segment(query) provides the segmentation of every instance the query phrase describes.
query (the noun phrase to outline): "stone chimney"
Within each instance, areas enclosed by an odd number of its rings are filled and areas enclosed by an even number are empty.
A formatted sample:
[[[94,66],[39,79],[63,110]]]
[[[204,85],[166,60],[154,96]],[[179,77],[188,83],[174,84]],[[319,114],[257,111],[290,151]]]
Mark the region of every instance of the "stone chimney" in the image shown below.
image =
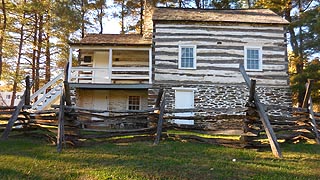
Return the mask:
[[[147,39],[152,39],[153,35],[153,23],[152,18],[155,5],[153,0],[144,0],[144,14],[143,21],[144,19],[143,30],[143,37]]]

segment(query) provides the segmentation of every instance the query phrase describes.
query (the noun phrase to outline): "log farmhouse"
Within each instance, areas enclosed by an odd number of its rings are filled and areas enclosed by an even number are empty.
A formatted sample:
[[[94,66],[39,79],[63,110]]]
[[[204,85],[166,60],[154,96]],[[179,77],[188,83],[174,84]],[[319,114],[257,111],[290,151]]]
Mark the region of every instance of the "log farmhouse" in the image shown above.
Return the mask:
[[[165,107],[175,109],[190,109],[194,108],[201,109],[214,109],[213,114],[239,114],[236,109],[245,107],[249,93],[238,67],[243,64],[250,78],[256,79],[258,92],[262,102],[266,104],[285,105],[291,106],[291,95],[289,86],[288,63],[286,55],[286,47],[285,26],[289,23],[269,9],[214,10],[192,9],[155,8],[146,2],[144,21],[144,35],[128,34],[88,34],[79,42],[70,44],[70,55],[68,73],[68,80],[70,87],[76,89],[76,105],[80,107],[113,111],[120,110],[143,110],[153,106],[159,90],[164,88],[167,99]],[[80,61],[74,66],[72,55],[77,51],[80,55]]]

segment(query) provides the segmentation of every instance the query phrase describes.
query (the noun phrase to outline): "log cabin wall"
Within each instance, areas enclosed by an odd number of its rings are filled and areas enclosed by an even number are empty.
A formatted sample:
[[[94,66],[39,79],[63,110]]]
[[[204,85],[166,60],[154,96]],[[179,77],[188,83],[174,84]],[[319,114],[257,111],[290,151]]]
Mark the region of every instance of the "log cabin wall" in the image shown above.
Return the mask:
[[[128,110],[128,100],[129,96],[136,96],[140,97],[140,110],[144,110],[147,109],[148,105],[148,99],[147,94],[148,96],[147,90],[110,90],[84,89],[77,89],[77,106],[90,109],[103,110],[117,111],[121,111]]]
[[[266,104],[285,105],[291,106],[291,92],[289,87],[288,64],[286,56],[286,49],[283,26],[279,25],[266,25],[215,23],[197,23],[160,21],[155,23],[154,38],[153,42],[154,44],[154,89],[149,89],[149,102],[153,102],[152,97],[157,88],[162,88],[166,89],[168,99],[167,104],[168,108],[174,108],[174,88],[179,87],[190,88],[194,88],[194,108],[217,108],[217,114],[225,113],[238,114],[242,114],[245,112],[236,112],[228,111],[225,109],[244,107],[247,100],[248,92],[241,74],[239,71],[239,64],[244,64],[245,47],[260,47],[262,54],[262,71],[248,71],[249,76],[257,80],[257,91],[261,97],[261,101]],[[196,47],[196,69],[179,69],[179,45],[191,45]],[[277,115],[283,115],[283,112],[272,111],[270,114]]]

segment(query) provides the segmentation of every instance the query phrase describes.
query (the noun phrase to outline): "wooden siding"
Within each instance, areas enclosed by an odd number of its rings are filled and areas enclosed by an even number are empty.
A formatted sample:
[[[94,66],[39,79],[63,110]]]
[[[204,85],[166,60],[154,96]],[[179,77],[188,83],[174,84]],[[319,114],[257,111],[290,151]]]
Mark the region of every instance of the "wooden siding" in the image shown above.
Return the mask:
[[[115,67],[120,67],[118,66],[125,67],[131,66],[134,67],[138,67],[142,66],[147,67],[149,66],[149,54],[148,56],[149,51],[141,51],[137,50],[125,51],[115,50],[113,51],[112,60],[112,66]]]
[[[239,71],[239,64],[244,64],[244,46],[253,46],[262,47],[262,65],[263,71],[249,71],[248,74],[253,78],[257,78],[257,84],[277,86],[275,85],[288,86],[288,76],[287,71],[288,67],[286,59],[286,49],[284,41],[284,31],[283,27],[275,26],[263,26],[241,25],[237,26],[231,25],[209,25],[205,24],[201,25],[183,24],[155,24],[154,41],[154,83],[157,84],[202,84],[243,84],[244,81]],[[178,58],[179,45],[197,45],[196,70],[186,70],[178,69]]]
[[[80,107],[91,109],[104,110],[116,111],[127,110],[128,102],[128,97],[131,96],[140,96],[141,98],[141,109],[144,110],[148,108],[148,90],[97,90],[81,89],[77,89],[77,106]]]

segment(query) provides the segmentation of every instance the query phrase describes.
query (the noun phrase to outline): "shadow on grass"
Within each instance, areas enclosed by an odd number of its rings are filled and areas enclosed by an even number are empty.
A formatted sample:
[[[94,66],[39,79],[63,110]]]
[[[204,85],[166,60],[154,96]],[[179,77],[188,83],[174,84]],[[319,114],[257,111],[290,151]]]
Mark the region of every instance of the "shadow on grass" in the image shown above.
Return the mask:
[[[0,171],[0,177],[3,179],[11,179],[9,180],[16,179],[41,179],[41,177],[37,176],[33,175],[35,174],[28,173],[30,174],[23,173],[19,171],[12,169],[1,168]]]
[[[105,143],[90,147],[85,147],[74,149],[64,149],[62,153],[58,155],[54,146],[49,146],[44,142],[31,139],[14,139],[6,142],[0,142],[0,146],[5,148],[0,149],[1,154],[32,158],[36,162],[29,162],[25,164],[26,168],[30,168],[35,163],[40,163],[39,169],[35,174],[35,180],[39,176],[43,178],[53,177],[53,175],[42,175],[44,170],[49,169],[48,173],[54,172],[61,174],[60,178],[68,178],[105,179],[293,179],[320,179],[320,175],[316,175],[317,162],[309,167],[308,163],[308,158],[304,159],[302,167],[297,159],[281,160],[273,158],[271,151],[265,152],[256,152],[251,150],[227,148],[213,145],[187,142],[187,143],[172,141],[163,141],[157,146],[153,146],[151,142],[140,142],[115,144]],[[1,177],[11,176],[15,179],[20,179],[19,173],[16,177],[9,170],[0,176]],[[317,153],[319,150],[305,150],[303,145],[301,151],[313,152]],[[283,148],[285,151],[295,148],[290,145]],[[304,168],[310,168],[310,171],[300,172]],[[10,166],[14,167],[14,163]],[[296,153],[297,150],[292,150]]]

